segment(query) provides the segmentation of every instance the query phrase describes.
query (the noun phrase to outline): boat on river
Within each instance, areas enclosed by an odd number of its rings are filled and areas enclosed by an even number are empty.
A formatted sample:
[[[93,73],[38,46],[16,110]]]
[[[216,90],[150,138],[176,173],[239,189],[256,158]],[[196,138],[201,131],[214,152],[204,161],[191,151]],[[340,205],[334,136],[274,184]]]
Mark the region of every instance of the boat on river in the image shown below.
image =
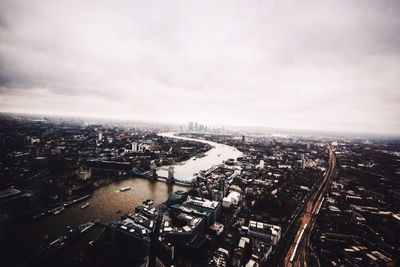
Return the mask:
[[[87,202],[83,204],[79,207],[82,209],[83,209],[87,208],[90,204],[91,203]]]
[[[36,220],[46,215],[46,213],[44,212],[41,213],[33,216],[33,219]]]
[[[52,215],[57,215],[61,213],[61,212],[65,210],[64,206],[60,206],[60,207],[55,208],[48,211],[48,212],[54,214]]]
[[[87,223],[81,224],[78,226],[77,227],[78,232],[79,230],[79,234],[85,233],[86,232],[92,228],[95,224],[95,223],[96,222],[92,221]]]
[[[119,190],[122,192],[127,191],[131,189],[130,187],[124,187]]]

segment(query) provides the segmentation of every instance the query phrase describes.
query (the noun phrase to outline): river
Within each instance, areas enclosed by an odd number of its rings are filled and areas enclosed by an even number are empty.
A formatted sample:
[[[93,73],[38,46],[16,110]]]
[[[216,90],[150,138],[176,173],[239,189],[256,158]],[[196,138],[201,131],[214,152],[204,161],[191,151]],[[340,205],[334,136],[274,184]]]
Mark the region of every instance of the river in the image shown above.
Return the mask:
[[[165,182],[148,180],[143,178],[134,177],[130,177],[121,181],[118,181],[100,188],[93,193],[90,199],[85,200],[90,202],[90,206],[84,209],[80,208],[80,203],[68,208],[63,212],[57,215],[50,215],[34,221],[30,218],[18,221],[9,226],[4,238],[1,242],[5,244],[1,254],[4,255],[3,259],[11,265],[15,265],[33,254],[38,250],[40,246],[44,246],[65,232],[67,225],[71,226],[98,219],[102,222],[106,223],[119,219],[120,215],[115,212],[127,213],[133,211],[134,207],[149,198],[154,200],[155,204],[159,204],[167,200],[170,194],[178,190],[184,190],[187,188],[177,185],[166,184]],[[171,133],[162,133],[161,136],[201,142],[210,144],[213,148],[206,152],[205,156],[196,160],[190,159],[178,165],[174,165],[175,169],[175,176],[177,179],[188,180],[192,179],[193,173],[207,169],[229,158],[236,158],[242,154],[236,149],[226,145],[204,140],[175,136]],[[88,233],[88,237],[83,238],[80,242],[64,249],[60,258],[68,258],[77,253],[79,248],[83,249],[94,236]],[[121,187],[131,187],[131,190],[120,192]],[[45,236],[50,237],[45,241]]]
[[[206,152],[204,157],[198,158],[191,158],[185,161],[178,164],[172,165],[174,168],[174,177],[179,180],[190,181],[194,178],[194,174],[202,170],[207,170],[212,166],[220,164],[224,161],[230,158],[236,159],[242,155],[242,152],[231,146],[206,140],[190,138],[181,136],[177,136],[175,132],[170,132],[166,133],[162,133],[158,134],[160,136],[190,141],[194,141],[209,144],[213,148]],[[160,176],[167,177],[168,173],[167,169],[170,165],[167,166],[161,166],[163,167],[156,172]]]

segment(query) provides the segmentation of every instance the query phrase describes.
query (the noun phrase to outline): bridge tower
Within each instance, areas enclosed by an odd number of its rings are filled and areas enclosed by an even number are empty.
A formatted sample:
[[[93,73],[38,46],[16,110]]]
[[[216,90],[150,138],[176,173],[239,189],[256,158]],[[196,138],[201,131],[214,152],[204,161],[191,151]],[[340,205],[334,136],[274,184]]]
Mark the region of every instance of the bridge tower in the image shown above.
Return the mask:
[[[171,165],[168,169],[168,175],[167,182],[169,183],[173,183],[175,182],[174,173],[174,167],[172,166]]]
[[[153,180],[158,180],[157,168],[153,167],[152,170],[152,176]]]

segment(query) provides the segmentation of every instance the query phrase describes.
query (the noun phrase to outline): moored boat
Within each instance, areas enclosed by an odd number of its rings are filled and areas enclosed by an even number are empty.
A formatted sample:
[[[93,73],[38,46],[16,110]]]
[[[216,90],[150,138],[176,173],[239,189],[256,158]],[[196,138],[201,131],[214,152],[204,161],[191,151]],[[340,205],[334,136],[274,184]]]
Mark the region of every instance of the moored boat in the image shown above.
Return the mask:
[[[83,204],[79,207],[82,209],[84,209],[90,205],[90,204],[91,203],[87,202]]]
[[[126,191],[132,189],[129,187],[124,187],[120,189],[121,192]]]

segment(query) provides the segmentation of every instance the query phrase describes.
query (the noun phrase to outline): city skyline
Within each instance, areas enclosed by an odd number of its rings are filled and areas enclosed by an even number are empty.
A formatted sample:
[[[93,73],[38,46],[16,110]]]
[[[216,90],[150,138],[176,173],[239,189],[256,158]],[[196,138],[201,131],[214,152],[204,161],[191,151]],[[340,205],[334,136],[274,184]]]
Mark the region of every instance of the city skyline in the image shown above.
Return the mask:
[[[8,116],[3,114],[0,119],[0,234],[3,266],[73,266],[77,267],[126,266],[201,266],[216,267],[239,266],[253,267],[268,266],[398,266],[400,241],[395,237],[400,225],[399,196],[399,138],[346,138],[322,135],[244,135],[240,133],[226,134],[201,131],[198,123],[190,122],[186,126],[190,131],[172,132],[164,125],[136,125],[132,127],[107,122],[85,123],[81,120],[62,118],[40,118],[29,116]]]
[[[156,5],[124,0],[118,4],[102,1],[95,3],[39,1],[33,3],[26,1],[3,1],[0,5],[0,112],[9,112],[103,118],[107,119],[153,121],[184,124],[190,121],[198,121],[208,125],[247,126],[288,129],[395,134],[400,132],[399,114],[400,52],[400,11],[398,1],[367,2],[349,1],[345,3],[330,1],[322,3],[315,1],[305,3],[269,2],[244,3],[207,2],[160,2]]]
[[[0,236],[1,266],[118,267],[189,266],[193,267],[400,266],[400,146],[400,0],[299,1],[277,0],[203,0],[172,0],[168,1],[108,0],[0,0]]]

